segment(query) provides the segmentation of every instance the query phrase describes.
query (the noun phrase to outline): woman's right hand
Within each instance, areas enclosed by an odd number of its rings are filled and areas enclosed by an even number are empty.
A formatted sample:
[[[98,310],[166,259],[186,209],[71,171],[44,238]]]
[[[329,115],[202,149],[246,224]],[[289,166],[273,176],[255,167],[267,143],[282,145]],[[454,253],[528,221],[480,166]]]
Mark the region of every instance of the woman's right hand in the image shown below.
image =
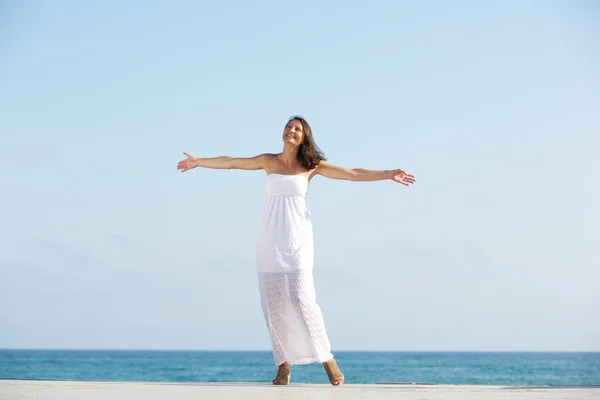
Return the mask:
[[[196,157],[193,156],[185,152],[183,153],[188,157],[178,163],[177,168],[179,170],[181,170],[181,172],[185,172],[189,170],[197,167],[196,161]]]

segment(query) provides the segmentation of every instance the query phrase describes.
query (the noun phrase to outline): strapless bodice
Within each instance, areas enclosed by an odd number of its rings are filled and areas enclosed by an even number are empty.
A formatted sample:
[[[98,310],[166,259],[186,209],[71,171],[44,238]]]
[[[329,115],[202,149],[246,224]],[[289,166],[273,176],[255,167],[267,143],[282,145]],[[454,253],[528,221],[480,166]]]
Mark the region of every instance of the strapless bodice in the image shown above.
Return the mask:
[[[266,195],[282,195],[306,197],[308,190],[308,179],[302,175],[289,175],[272,173],[267,175],[267,178],[265,187]]]

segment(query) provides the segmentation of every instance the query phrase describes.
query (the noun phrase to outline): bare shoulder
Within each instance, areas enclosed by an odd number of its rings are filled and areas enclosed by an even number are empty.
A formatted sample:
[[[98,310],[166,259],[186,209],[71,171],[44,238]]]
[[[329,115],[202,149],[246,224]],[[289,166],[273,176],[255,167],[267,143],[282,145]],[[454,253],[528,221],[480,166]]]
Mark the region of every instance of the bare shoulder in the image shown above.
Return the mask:
[[[327,169],[331,168],[332,164],[326,161],[323,160],[319,162],[319,164],[311,171],[310,172],[310,176],[311,178],[317,175],[321,175],[326,174]]]
[[[320,175],[327,174],[328,171],[339,169],[343,169],[342,168],[329,162],[322,160],[324,161],[320,161],[318,165],[312,172],[313,175]]]
[[[259,155],[262,164],[263,164],[264,168],[263,168],[267,173],[276,167],[277,160],[278,154],[270,153],[264,153]]]
[[[257,156],[257,158],[259,158],[265,163],[271,163],[277,160],[277,154],[271,153],[264,153]]]

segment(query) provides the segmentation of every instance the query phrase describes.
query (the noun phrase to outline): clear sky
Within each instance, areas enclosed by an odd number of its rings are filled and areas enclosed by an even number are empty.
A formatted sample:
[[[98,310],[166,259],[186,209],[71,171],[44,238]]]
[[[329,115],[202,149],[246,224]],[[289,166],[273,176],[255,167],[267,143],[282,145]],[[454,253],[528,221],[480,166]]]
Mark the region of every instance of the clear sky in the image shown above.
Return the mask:
[[[260,306],[253,246],[264,192],[264,171],[195,170],[182,174],[175,169],[185,150],[197,156],[248,156],[282,150],[281,132],[289,116],[301,113],[312,126],[317,143],[334,165],[375,169],[402,168],[418,176],[411,189],[392,182],[356,183],[315,178],[311,183],[309,198],[313,214],[316,244],[315,285],[334,352],[342,350],[600,350],[600,6],[594,1],[238,1],[12,1],[0,4],[0,348],[195,349],[270,349]]]

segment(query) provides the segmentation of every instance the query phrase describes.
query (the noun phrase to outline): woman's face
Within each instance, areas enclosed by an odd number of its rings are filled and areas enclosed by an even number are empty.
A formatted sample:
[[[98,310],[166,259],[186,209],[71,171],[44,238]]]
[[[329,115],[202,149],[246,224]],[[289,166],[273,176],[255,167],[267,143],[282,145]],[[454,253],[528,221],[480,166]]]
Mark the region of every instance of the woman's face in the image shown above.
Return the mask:
[[[282,138],[284,143],[288,143],[295,146],[299,146],[302,143],[304,135],[302,125],[299,120],[291,120],[286,126],[284,130]]]

